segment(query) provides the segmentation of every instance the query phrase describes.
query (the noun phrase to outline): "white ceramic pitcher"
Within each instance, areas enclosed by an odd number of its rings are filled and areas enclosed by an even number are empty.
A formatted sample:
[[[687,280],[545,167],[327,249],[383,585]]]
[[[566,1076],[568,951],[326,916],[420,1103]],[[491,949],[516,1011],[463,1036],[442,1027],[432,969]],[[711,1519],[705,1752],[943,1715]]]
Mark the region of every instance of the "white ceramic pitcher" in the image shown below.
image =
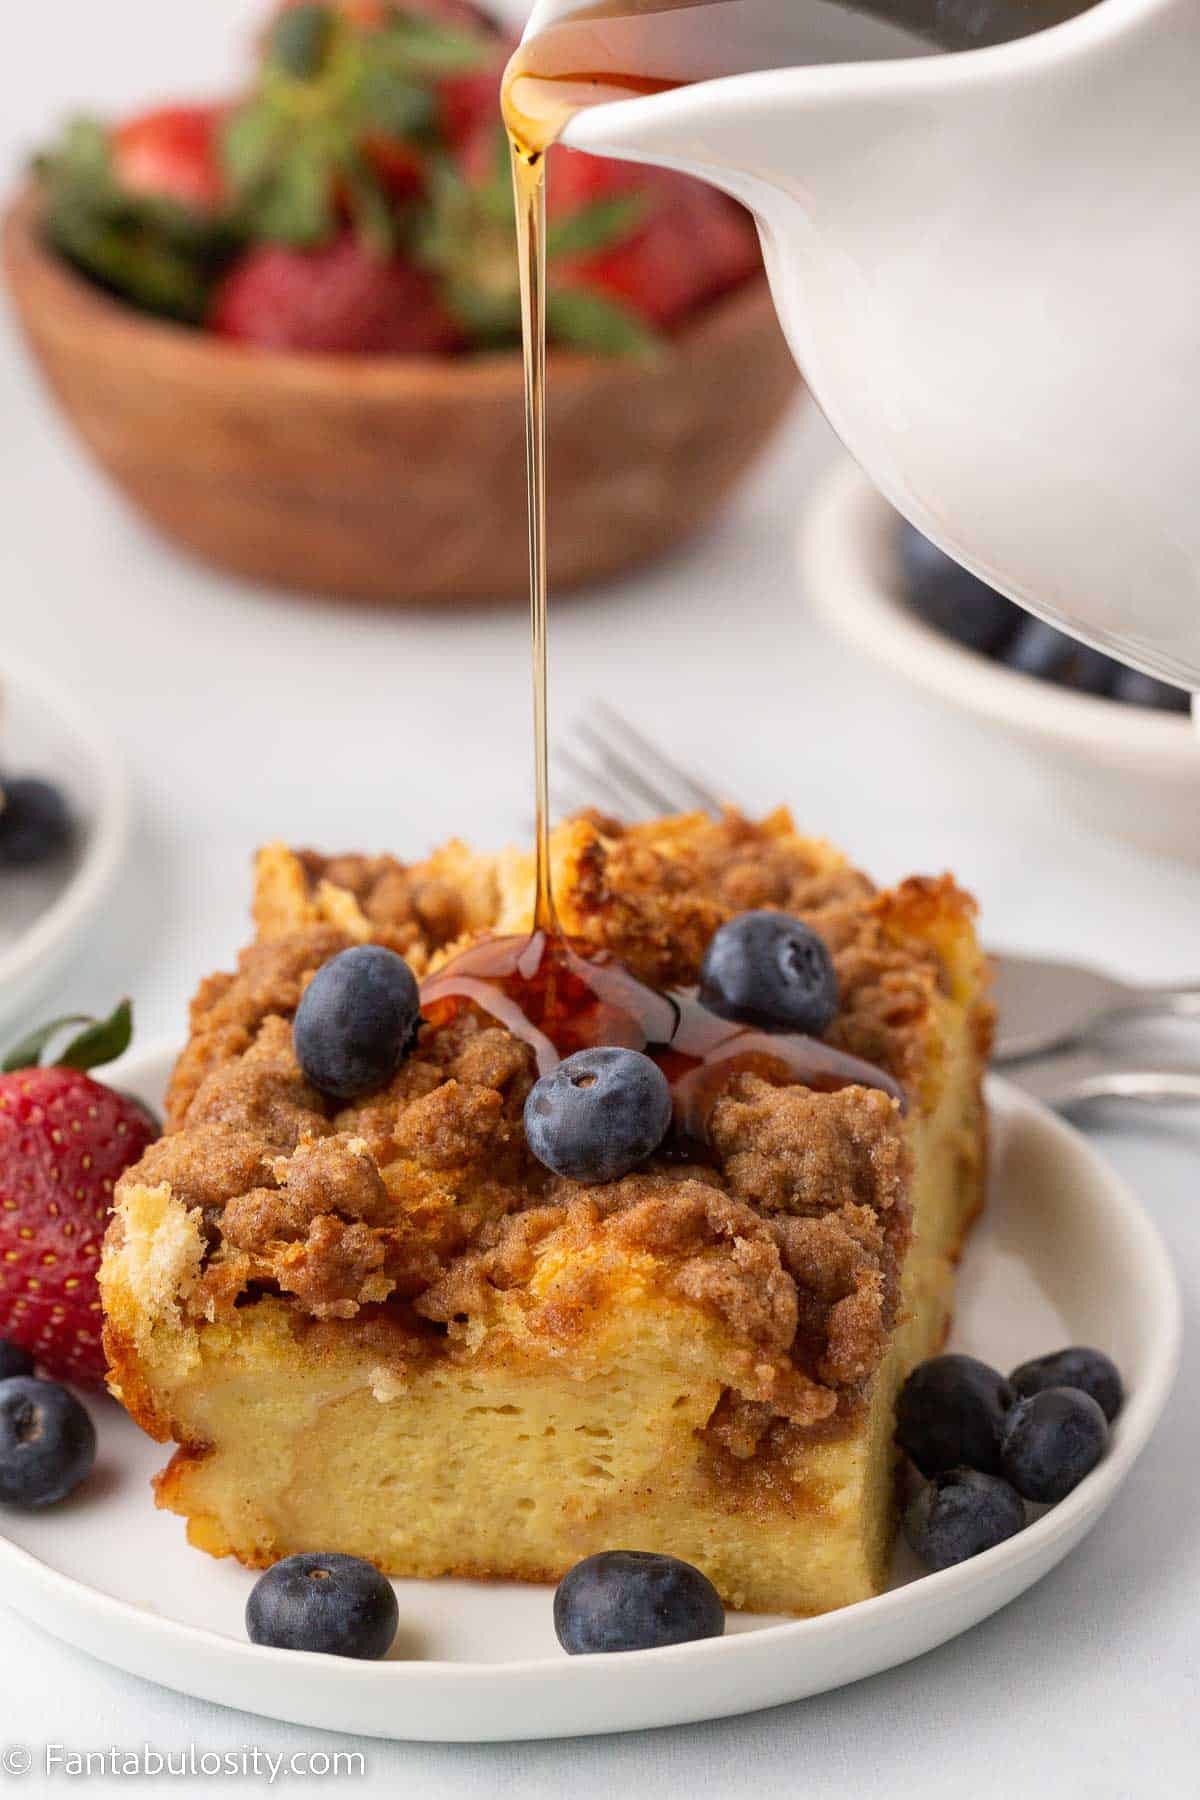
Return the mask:
[[[574,118],[563,141],[583,150],[671,166],[702,176],[739,198],[757,215],[776,304],[794,352],[817,399],[845,444],[895,505],[964,564],[1038,614],[1160,676],[1200,689],[1200,0],[1102,0],[1089,11],[1031,37],[967,53],[896,55],[895,30],[857,40],[871,60],[830,62],[827,9],[813,8],[816,63],[729,77],[591,109]],[[576,0],[541,0],[529,30],[571,14]],[[811,0],[778,0],[795,11],[791,31]]]

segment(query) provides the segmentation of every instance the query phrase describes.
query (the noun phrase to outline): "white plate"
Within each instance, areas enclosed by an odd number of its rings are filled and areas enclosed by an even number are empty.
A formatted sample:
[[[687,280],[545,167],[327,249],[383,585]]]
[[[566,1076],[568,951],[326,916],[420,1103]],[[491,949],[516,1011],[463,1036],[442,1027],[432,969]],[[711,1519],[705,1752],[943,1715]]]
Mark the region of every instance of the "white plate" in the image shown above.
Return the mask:
[[[812,1620],[782,1621],[734,1615],[726,1638],[638,1654],[567,1658],[553,1640],[549,1588],[456,1581],[396,1583],[402,1623],[393,1661],[369,1664],[255,1647],[245,1639],[241,1618],[253,1575],[187,1548],[181,1520],[153,1509],[147,1483],[166,1458],[111,1402],[96,1405],[102,1454],[93,1479],[77,1497],[44,1515],[5,1512],[0,1540],[0,1590],[5,1600],[49,1630],[107,1662],[196,1696],[300,1724],[390,1738],[463,1742],[552,1737],[685,1723],[759,1709],[837,1687],[920,1655],[982,1620],[1047,1573],[1093,1525],[1127,1474],[1163,1407],[1177,1360],[1180,1312],[1174,1277],[1157,1233],[1132,1195],[1078,1134],[998,1080],[992,1083],[994,1184],[991,1206],[972,1238],[961,1275],[955,1343],[1005,1366],[1068,1342],[1094,1343],[1110,1352],[1125,1374],[1129,1395],[1105,1460],[1067,1499],[1004,1545],[955,1569],[917,1579],[915,1567],[898,1555],[893,1589],[879,1597]],[[168,1058],[143,1054],[114,1067],[117,1079],[158,1105]]]
[[[0,768],[14,775],[33,774],[51,779],[66,792],[80,829],[72,853],[43,869],[0,873],[0,1027],[24,1025],[36,995],[50,986],[104,904],[124,859],[129,839],[131,804],[127,777],[116,748],[83,708],[37,670],[6,657],[0,667]]]
[[[957,644],[919,618],[906,602],[896,554],[897,513],[857,466],[844,456],[827,476],[805,511],[799,542],[802,593],[843,641],[895,674],[1034,756],[1039,772],[1057,775],[1063,796],[1094,825],[1144,848],[1200,863],[1200,737],[1189,718],[1079,693],[1022,673]]]

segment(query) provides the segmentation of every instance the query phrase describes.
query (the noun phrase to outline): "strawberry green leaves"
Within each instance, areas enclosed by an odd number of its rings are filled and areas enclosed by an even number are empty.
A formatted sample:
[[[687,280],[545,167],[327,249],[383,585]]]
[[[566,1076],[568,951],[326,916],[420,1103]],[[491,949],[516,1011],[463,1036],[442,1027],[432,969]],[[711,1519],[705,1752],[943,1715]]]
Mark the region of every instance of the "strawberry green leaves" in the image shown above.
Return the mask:
[[[471,72],[487,60],[491,44],[489,34],[448,25],[436,19],[395,6],[373,35],[375,52],[379,64],[396,75],[428,79]]]
[[[335,36],[336,22],[333,10],[328,5],[307,3],[287,8],[277,16],[269,33],[267,54],[270,61],[286,74],[301,80],[311,80],[319,74],[324,66]]]
[[[549,259],[582,257],[598,252],[626,239],[643,224],[646,210],[644,197],[637,193],[624,193],[588,201],[569,216],[552,221],[547,228],[547,255]]]
[[[35,1030],[14,1047],[0,1065],[0,1072],[5,1074],[41,1066],[44,1053],[50,1044],[71,1026],[82,1025],[85,1029],[69,1041],[53,1062],[54,1066],[86,1071],[113,1061],[123,1054],[131,1042],[133,1025],[131,1001],[124,999],[107,1019],[98,1020],[89,1015],[70,1015],[59,1018]]]
[[[648,357],[653,355],[660,341],[652,329],[631,309],[595,291],[584,288],[559,287],[552,290],[547,300],[547,331],[551,340],[563,346],[602,355]]]
[[[345,176],[347,164],[358,155],[352,146],[317,125],[299,133],[293,132],[286,118],[258,99],[244,106],[230,119],[223,134],[222,155],[231,190],[237,197],[237,208],[247,236],[299,246],[315,246],[331,240],[337,224],[334,179]]]
[[[550,340],[565,346],[611,356],[646,356],[652,354],[658,341],[650,327],[631,309],[587,286],[552,283],[547,305],[547,328]],[[585,257],[627,240],[643,223],[646,210],[644,197],[637,193],[596,198],[564,218],[554,221],[547,230],[547,255],[550,262]]]
[[[276,8],[263,36],[253,82],[238,101],[158,107],[110,128],[79,121],[38,165],[45,198],[45,231],[59,252],[99,284],[148,312],[255,342],[292,343],[286,336],[256,336],[263,319],[247,321],[247,292],[263,290],[263,261],[300,259],[289,292],[297,296],[308,274],[320,317],[319,345],[307,319],[293,347],[318,349],[329,334],[329,289],[341,271],[337,303],[343,310],[336,343],[363,354],[405,346],[402,353],[512,350],[520,345],[520,308],[509,153],[499,114],[500,70],[508,48],[504,31],[468,5],[449,9],[427,0],[301,0]],[[602,161],[555,150],[551,173],[549,334],[554,344],[607,355],[648,356],[660,342],[652,320],[668,319],[671,294],[687,290],[692,246],[681,224],[678,257],[660,237],[660,207],[654,187]]]
[[[372,156],[373,143],[412,142],[428,150],[436,146],[436,79],[481,67],[495,48],[492,37],[391,7],[371,29],[360,28],[328,6],[302,5],[285,10],[274,23],[257,89],[229,120],[223,138],[224,163],[238,215],[250,237],[304,248],[330,243],[346,213],[364,244],[383,257],[400,246],[403,225],[389,193],[386,168]]]
[[[432,174],[426,215],[417,242],[417,259],[436,277],[446,304],[473,343],[489,349],[517,348],[521,340],[519,277],[515,249],[515,214],[507,138],[499,126],[482,175],[471,180],[449,159],[440,160]],[[647,355],[655,349],[656,337],[632,309],[579,285],[570,288],[554,282],[555,263],[603,251],[628,239],[643,223],[643,207],[639,194],[597,196],[551,224],[547,232],[547,255],[552,277],[547,319],[551,340],[577,349],[615,355]]]
[[[366,247],[382,258],[405,249],[413,228],[408,212],[422,185],[425,161],[440,151],[437,81],[484,68],[496,54],[497,36],[391,7],[381,7],[378,23],[367,30],[328,5],[302,4],[280,12],[267,35],[261,66],[248,99],[228,109],[212,130],[222,190],[218,204],[204,208],[130,186],[113,151],[122,137],[95,120],[79,119],[35,166],[45,194],[45,231],[58,252],[106,288],[149,312],[194,325],[206,321],[216,281],[244,247],[263,241],[310,249],[332,243],[347,217]],[[412,171],[405,193],[395,192],[397,169]],[[180,157],[179,146],[163,142],[162,157]],[[152,128],[158,115],[145,115],[133,125]]]
[[[202,321],[213,281],[238,246],[238,237],[227,221],[160,196],[131,192],[119,181],[113,164],[108,131],[92,119],[74,120],[56,146],[37,160],[35,167],[44,195],[44,231],[59,253],[105,287],[150,312],[192,324]]]

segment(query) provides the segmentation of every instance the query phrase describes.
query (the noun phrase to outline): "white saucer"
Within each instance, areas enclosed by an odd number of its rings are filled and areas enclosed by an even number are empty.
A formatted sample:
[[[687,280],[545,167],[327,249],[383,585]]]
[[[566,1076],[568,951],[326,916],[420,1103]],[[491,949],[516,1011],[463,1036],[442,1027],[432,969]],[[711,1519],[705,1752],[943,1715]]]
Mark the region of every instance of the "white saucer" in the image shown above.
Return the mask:
[[[963,1260],[954,1343],[1008,1367],[1025,1357],[1078,1341],[1107,1349],[1124,1372],[1129,1394],[1106,1459],[1067,1499],[1004,1545],[952,1570],[918,1578],[914,1564],[899,1555],[891,1591],[820,1619],[784,1621],[734,1615],[725,1638],[633,1655],[568,1658],[554,1642],[549,1588],[453,1581],[396,1583],[402,1623],[393,1661],[369,1664],[254,1647],[244,1637],[242,1614],[253,1575],[187,1548],[181,1520],[153,1509],[147,1482],[169,1453],[145,1439],[112,1402],[93,1403],[102,1441],[98,1469],[79,1496],[45,1515],[5,1512],[0,1520],[0,1591],[6,1601],[50,1631],[107,1662],[189,1694],[303,1725],[396,1739],[479,1741],[553,1737],[677,1724],[765,1708],[843,1685],[918,1656],[984,1619],[1048,1572],[1092,1526],[1125,1478],[1163,1408],[1179,1354],[1180,1310],[1175,1280],[1159,1237],[1134,1197],[1078,1134],[1001,1082],[993,1081],[993,1198]],[[113,1077],[158,1105],[169,1058],[144,1053],[115,1066]],[[1050,1679],[1055,1648],[1042,1646]]]
[[[50,986],[104,904],[125,857],[129,839],[131,806],[128,780],[117,751],[96,720],[38,670],[5,657],[0,667],[0,770],[49,778],[64,789],[78,823],[78,840],[71,853],[40,870],[0,872],[0,1028],[25,1026],[35,996]]]
[[[900,680],[954,709],[1033,759],[1039,773],[1097,828],[1147,849],[1194,863],[1200,862],[1200,699],[1193,700],[1195,719],[1081,693],[1017,671],[952,641],[916,615],[903,592],[896,551],[897,514],[852,460],[842,456],[830,470],[806,507],[798,541],[803,595],[837,636]]]

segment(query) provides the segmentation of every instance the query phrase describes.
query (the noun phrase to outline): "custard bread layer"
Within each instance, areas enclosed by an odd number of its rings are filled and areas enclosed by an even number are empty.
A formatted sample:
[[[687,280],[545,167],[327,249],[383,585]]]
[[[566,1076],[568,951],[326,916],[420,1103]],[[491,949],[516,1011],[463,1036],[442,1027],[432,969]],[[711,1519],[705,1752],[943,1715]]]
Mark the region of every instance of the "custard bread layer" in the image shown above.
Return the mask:
[[[555,1579],[586,1553],[616,1547],[664,1550],[704,1568],[730,1606],[815,1613],[873,1594],[885,1582],[894,1518],[893,1399],[906,1371],[942,1342],[951,1310],[954,1258],[982,1195],[985,1132],[981,1088],[991,1022],[970,900],[946,877],[878,892],[827,845],[800,837],[782,811],[761,822],[694,815],[629,827],[587,814],[554,834],[554,877],[564,928],[657,986],[693,984],[712,932],[735,913],[765,905],[797,913],[822,933],[835,959],[841,1003],[827,1040],[893,1074],[908,1095],[907,1113],[878,1088],[821,1093],[734,1073],[712,1109],[710,1159],[696,1165],[654,1161],[621,1182],[591,1188],[553,1176],[527,1150],[521,1113],[536,1072],[528,1046],[470,1008],[429,1026],[387,1090],[345,1107],[312,1090],[293,1058],[290,1020],[315,969],[352,943],[383,942],[424,975],[480,935],[529,929],[534,872],[517,853],[484,858],[452,844],[421,864],[269,848],[260,855],[254,910],[258,936],[237,967],[202,984],[168,1100],[168,1133],[120,1183],[102,1273],[112,1387],[146,1431],[180,1447],[158,1483],[158,1502],[185,1515],[195,1545],[260,1567],[300,1549],[354,1552],[394,1574]]]

